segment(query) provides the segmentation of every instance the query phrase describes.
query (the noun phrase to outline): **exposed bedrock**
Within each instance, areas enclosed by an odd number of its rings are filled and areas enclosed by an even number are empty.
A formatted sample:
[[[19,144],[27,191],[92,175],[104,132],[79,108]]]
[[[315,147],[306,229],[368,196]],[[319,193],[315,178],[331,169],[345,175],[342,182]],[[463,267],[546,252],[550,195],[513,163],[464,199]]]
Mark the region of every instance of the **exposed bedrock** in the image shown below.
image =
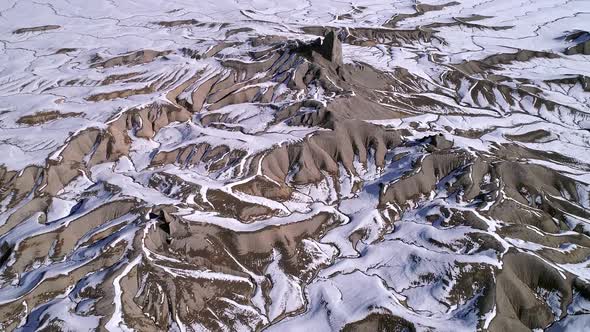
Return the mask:
[[[590,215],[589,106],[588,32],[580,30],[564,32],[577,19],[585,19],[581,8],[572,9],[573,2],[540,3],[440,3],[350,4],[312,1],[300,7],[285,2],[263,9],[263,3],[202,2],[197,9],[174,1],[136,14],[125,0],[73,12],[57,0],[51,6],[31,5],[47,22],[28,22],[25,14],[13,15],[25,2],[0,10],[0,16],[12,25],[3,36],[1,57],[10,55],[0,76],[0,147],[7,157],[0,159],[0,330],[199,331],[475,331],[525,331],[587,326],[590,309]],[[56,49],[43,40],[65,36],[70,38]],[[108,9],[119,6],[124,18]],[[16,60],[21,58],[28,64],[21,69]]]
[[[334,176],[339,174],[339,164],[343,165],[346,171],[352,174],[357,173],[352,163],[356,157],[361,163],[366,164],[369,157],[374,159],[375,164],[379,167],[385,166],[385,155],[387,150],[401,144],[401,137],[398,131],[385,130],[381,127],[354,120],[346,120],[334,123],[334,129],[326,132],[321,131],[300,143],[275,149],[262,160],[262,172],[277,182],[284,181],[292,169],[293,181],[297,184],[305,184],[319,181],[324,177],[322,170]]]

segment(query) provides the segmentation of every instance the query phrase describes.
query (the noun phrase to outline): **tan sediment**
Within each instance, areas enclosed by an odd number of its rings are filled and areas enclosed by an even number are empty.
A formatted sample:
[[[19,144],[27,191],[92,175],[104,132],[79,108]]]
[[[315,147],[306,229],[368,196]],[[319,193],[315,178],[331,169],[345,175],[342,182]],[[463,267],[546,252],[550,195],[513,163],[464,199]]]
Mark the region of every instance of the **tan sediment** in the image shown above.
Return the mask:
[[[546,130],[540,129],[541,130],[536,130],[531,132],[517,135],[507,135],[505,136],[511,140],[514,140],[527,143],[534,142],[538,141],[551,136],[551,133],[547,132]]]
[[[31,192],[38,184],[38,182],[43,173],[43,168],[36,166],[28,166],[20,172],[12,171],[8,171],[2,166],[0,166],[0,173],[2,176],[0,180],[0,199],[4,200],[10,196],[11,194],[12,196],[6,207],[13,208],[19,202],[31,193]]]
[[[128,54],[114,57],[108,59],[104,59],[98,55],[91,65],[92,68],[110,68],[118,66],[133,66],[146,63],[151,62],[158,58],[162,57],[170,53],[170,51],[139,50]]]
[[[346,120],[335,123],[332,131],[322,131],[300,143],[275,149],[262,160],[262,172],[274,180],[281,182],[285,180],[289,171],[296,166],[298,170],[294,175],[293,180],[295,184],[302,184],[320,181],[323,177],[322,170],[336,176],[338,173],[338,163],[342,163],[347,170],[353,174],[356,173],[353,164],[354,159],[357,155],[361,163],[366,163],[370,148],[375,151],[375,165],[382,167],[384,163],[384,157],[387,150],[402,142],[399,132],[386,130],[378,126],[355,120]]]
[[[16,120],[16,123],[21,124],[29,125],[30,126],[42,124],[51,121],[58,119],[73,117],[78,117],[83,115],[83,113],[77,112],[70,112],[62,113],[58,111],[54,110],[52,111],[43,111],[37,112],[31,115],[23,116]]]
[[[67,226],[51,232],[28,238],[18,245],[18,250],[14,256],[14,261],[8,268],[6,272],[20,274],[29,269],[36,261],[41,260],[46,257],[58,261],[70,254],[79,239],[92,229],[119,217],[130,211],[136,205],[132,202],[119,201],[105,204],[94,210],[69,223]]]
[[[59,29],[62,26],[58,25],[44,25],[42,26],[37,26],[33,27],[21,28],[18,29],[13,31],[14,34],[22,34],[30,32],[41,32]]]
[[[259,196],[279,201],[283,201],[287,200],[291,197],[292,189],[291,187],[281,184],[281,182],[273,182],[265,178],[260,176],[256,176],[255,178],[249,181],[239,185],[233,187],[234,190],[245,193],[250,195]]]
[[[411,18],[417,17],[423,15],[428,12],[435,11],[439,11],[449,7],[461,4],[455,1],[453,1],[444,4],[436,5],[421,3],[414,5],[415,13],[409,14],[398,14],[396,15],[386,22],[383,26],[391,28],[395,28],[398,24],[400,22],[406,19]]]
[[[196,21],[198,20],[192,19],[187,19],[185,20],[166,21],[162,21],[156,22],[154,23],[165,27],[173,27],[185,25],[193,25],[197,26],[204,25],[207,23]]]
[[[308,43],[273,38],[252,38],[251,45],[268,46],[251,54],[253,62],[219,59],[223,66],[222,72],[200,82],[200,74],[182,82],[159,82],[138,90],[123,90],[93,95],[91,100],[99,101],[158,91],[165,85],[167,102],[123,111],[104,129],[88,129],[71,138],[56,160],[49,160],[46,167],[29,167],[21,174],[0,167],[1,200],[11,196],[10,208],[23,201],[0,228],[1,236],[33,216],[44,225],[51,201],[69,182],[103,162],[113,162],[130,153],[133,138],[150,140],[169,123],[195,120],[195,125],[229,129],[231,120],[213,112],[228,105],[282,103],[273,83],[281,82],[294,91],[309,92],[311,85],[320,86],[328,97],[323,101],[300,98],[295,102],[275,107],[274,124],[322,128],[301,140],[275,146],[256,155],[221,144],[207,143],[191,144],[167,152],[156,148],[142,182],[165,196],[177,199],[182,203],[161,207],[139,200],[110,202],[58,229],[25,239],[16,249],[7,243],[0,244],[0,267],[11,257],[14,261],[4,271],[9,275],[23,274],[44,258],[59,262],[78,247],[106,240],[129,224],[98,228],[128,212],[141,214],[133,240],[126,249],[106,247],[99,259],[72,273],[41,284],[25,298],[34,306],[56,297],[86,274],[123,263],[85,295],[98,299],[93,312],[101,316],[101,329],[113,313],[113,282],[129,261],[141,254],[140,263],[121,279],[123,320],[131,328],[157,331],[170,329],[173,318],[186,324],[199,323],[212,330],[233,329],[243,323],[258,331],[268,325],[255,310],[234,314],[228,301],[253,309],[252,296],[260,286],[268,309],[272,282],[266,273],[276,251],[283,255],[278,266],[305,287],[322,266],[308,267],[313,258],[304,245],[304,239],[317,241],[340,221],[327,212],[284,225],[264,227],[256,231],[240,232],[209,224],[208,216],[231,218],[249,228],[272,217],[284,217],[288,213],[239,199],[242,194],[262,197],[290,206],[301,203],[298,191],[301,187],[330,178],[338,192],[340,178],[356,176],[358,163],[385,168],[390,159],[385,157],[394,147],[417,147],[422,155],[399,180],[382,184],[377,211],[387,224],[380,231],[377,242],[396,229],[400,216],[419,202],[428,202],[432,192],[442,190],[462,204],[470,203],[474,211],[442,207],[416,217],[442,232],[455,227],[471,228],[461,239],[447,243],[428,238],[428,246],[472,256],[482,252],[503,262],[501,269],[488,264],[455,264],[457,276],[423,274],[412,286],[454,282],[444,300],[458,306],[473,299],[481,315],[500,305],[490,330],[545,328],[556,318],[544,301],[541,289],[560,291],[562,317],[572,298],[575,280],[567,273],[565,279],[543,259],[560,264],[584,262],[590,253],[586,235],[560,234],[572,227],[565,218],[565,213],[588,219],[588,213],[579,203],[577,182],[549,168],[526,163],[527,157],[573,163],[561,156],[516,145],[546,140],[552,133],[541,130],[506,137],[516,143],[495,146],[490,153],[474,153],[438,135],[415,140],[409,130],[390,129],[364,121],[398,118],[439,108],[453,115],[460,110],[419,94],[433,87],[402,68],[386,73],[363,63],[343,63],[341,42],[366,46],[378,43],[391,45],[438,40],[434,31],[427,29],[407,30],[352,28],[348,34],[323,27],[308,27],[303,30],[324,37]],[[500,54],[478,61],[465,62],[451,67],[445,78],[453,90],[465,79],[475,101],[480,93],[491,104],[499,96],[510,105],[517,105],[519,97],[541,94],[537,88],[502,85],[510,78],[490,75],[481,80],[468,76],[488,73],[500,65],[537,58],[556,58],[554,53],[521,51],[513,54]],[[224,182],[224,190],[207,188],[162,171],[160,167],[197,168],[199,173],[213,178],[225,172],[237,174],[235,166],[243,162],[251,179],[233,187]],[[380,312],[345,326],[344,330],[415,328],[412,322]],[[168,53],[147,50],[132,53],[106,60],[96,58],[92,67],[132,66],[157,60]],[[537,251],[538,256],[512,250],[504,255],[505,247],[499,238],[514,238],[546,247]],[[19,300],[0,308],[7,318],[1,321],[13,328],[23,315]],[[370,234],[368,228],[360,227],[347,236],[356,250]],[[488,131],[449,129],[448,134],[479,139]],[[214,56],[230,44],[220,42],[203,55],[186,51],[185,57]],[[190,20],[156,22],[163,27],[208,24]],[[139,73],[108,76],[102,83],[106,85],[131,79]],[[417,14],[456,4],[416,5]],[[203,215],[202,220],[182,219],[190,209]],[[467,17],[453,23],[475,27],[471,22],[484,17]],[[120,194],[118,187],[101,183],[113,198]],[[552,110],[558,106],[538,99],[534,105]],[[227,30],[226,36],[252,32],[247,29]],[[567,252],[558,250],[570,244],[578,246]],[[355,182],[353,192],[363,187],[362,182]],[[30,123],[55,116],[46,114]],[[218,273],[217,280],[202,272]],[[497,230],[487,224],[497,220]],[[179,95],[190,96],[190,100],[180,100]],[[584,233],[580,225],[573,232]],[[489,203],[489,210],[478,210]]]
[[[244,202],[231,194],[218,190],[207,190],[207,199],[213,206],[214,211],[223,216],[228,216],[244,222],[250,222],[263,217],[268,217],[277,213],[265,206]]]
[[[401,45],[405,43],[410,43],[416,41],[423,41],[428,42],[434,39],[440,40],[438,36],[437,38],[432,31],[422,30],[419,29],[407,30],[383,28],[348,28],[348,35],[344,38],[343,42],[354,45],[361,46],[374,46],[378,43],[394,45]],[[309,34],[323,36],[332,29],[330,28],[315,26],[308,27],[304,27],[303,31]]]
[[[536,292],[539,287],[550,291],[555,290],[559,291],[562,297],[561,304],[562,315],[565,315],[567,303],[571,302],[573,279],[570,275],[563,279],[559,272],[534,256],[523,253],[510,253],[504,256],[504,265],[502,270],[497,276],[495,294],[497,313],[490,326],[490,331],[526,331],[531,329],[547,327],[555,318],[552,312],[543,299]]]
[[[352,332],[375,331],[384,332],[405,331],[412,332],[416,331],[414,325],[402,318],[388,314],[374,313],[359,321],[347,324],[342,330],[344,332]]]
[[[54,278],[48,279],[39,284],[30,292],[23,297],[7,304],[0,305],[0,315],[5,318],[0,323],[2,328],[8,330],[14,329],[18,324],[26,313],[24,309],[23,302],[32,307],[35,307],[63,293],[69,287],[92,271],[95,271],[102,267],[112,265],[119,261],[124,250],[124,245],[120,244],[106,250],[103,254],[96,259],[66,275],[62,275]]]
[[[110,85],[114,83],[116,83],[120,81],[124,81],[135,77],[142,74],[143,73],[135,72],[130,72],[132,73],[128,73],[116,75],[111,75],[105,78],[101,83],[101,85]]]
[[[284,257],[281,263],[287,272],[299,274],[300,278],[309,277],[308,273],[300,275],[305,253],[301,249],[301,238],[319,238],[330,226],[328,214],[320,214],[309,220],[282,226],[268,227],[256,232],[240,233],[201,223],[185,222],[162,211],[161,218],[163,224],[149,231],[147,238],[146,245],[149,250],[167,256],[172,255],[182,263],[144,260],[140,267],[123,279],[125,292],[124,298],[126,321],[136,327],[147,327],[149,321],[144,317],[153,317],[152,321],[160,329],[167,329],[168,320],[162,320],[162,313],[171,311],[186,323],[197,321],[213,328],[219,323],[219,317],[223,317],[224,297],[245,305],[252,305],[244,297],[249,298],[253,291],[252,285],[242,281],[209,280],[197,277],[170,277],[161,266],[166,266],[170,268],[192,269],[197,266],[202,269],[248,278],[248,276],[236,262],[236,258],[251,271],[258,274],[263,274],[265,267],[269,264],[273,249],[280,250]],[[265,283],[263,287],[272,286]]]
[[[559,55],[551,52],[541,52],[526,50],[520,50],[514,53],[504,53],[492,55],[482,60],[464,61],[465,62],[452,66],[457,70],[468,75],[472,75],[487,70],[494,68],[499,65],[509,64],[515,62],[524,62],[536,58],[546,58],[550,59],[559,58]]]
[[[75,48],[61,48],[56,51],[56,54],[66,54],[68,53],[77,51],[77,49]]]
[[[419,198],[430,193],[438,182],[453,171],[467,164],[470,160],[469,156],[462,152],[439,152],[428,155],[415,166],[416,172],[408,176],[401,179],[393,184],[388,186],[380,196],[380,204],[393,203],[402,206],[408,201],[413,201]]]

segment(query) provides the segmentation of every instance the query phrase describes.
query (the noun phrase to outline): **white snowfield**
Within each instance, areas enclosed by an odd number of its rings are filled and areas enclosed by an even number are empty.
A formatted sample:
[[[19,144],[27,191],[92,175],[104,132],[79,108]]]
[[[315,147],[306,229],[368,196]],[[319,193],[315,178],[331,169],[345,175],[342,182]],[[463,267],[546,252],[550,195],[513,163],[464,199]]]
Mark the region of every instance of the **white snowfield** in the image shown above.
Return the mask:
[[[119,112],[160,99],[166,91],[158,89],[154,93],[97,103],[86,100],[90,95],[117,89],[121,86],[97,87],[110,75],[138,73],[142,81],[135,86],[125,82],[125,88],[141,88],[151,83],[173,78],[175,82],[183,82],[204,67],[216,68],[215,61],[197,61],[172,53],[165,59],[128,68],[92,68],[89,61],[97,55],[106,58],[141,50],[167,51],[188,48],[202,52],[222,41],[240,40],[250,35],[276,34],[294,38],[309,38],[298,31],[301,26],[320,25],[343,27],[379,27],[397,14],[413,13],[414,1],[356,1],[349,4],[338,1],[172,1],[99,1],[73,3],[66,1],[25,1],[7,0],[0,4],[0,89],[1,151],[4,165],[11,169],[19,170],[30,164],[43,165],[48,156],[59,149],[71,134],[87,127],[101,127]],[[396,48],[390,49],[391,56],[376,48],[377,58],[345,49],[346,60],[376,63],[381,68],[401,66],[413,72],[428,72],[428,61],[418,60],[428,53],[443,56],[447,63],[457,63],[463,60],[478,60],[494,54],[522,49],[541,51],[560,51],[567,46],[563,41],[563,32],[588,29],[590,5],[587,1],[463,1],[459,4],[402,21],[399,28],[407,29],[434,22],[448,23],[459,17],[478,15],[488,17],[476,23],[483,26],[511,26],[506,30],[498,30],[457,27],[441,27],[438,34],[447,42],[430,51],[426,46],[399,55]],[[534,80],[541,74],[546,79],[590,74],[586,56],[580,55],[566,59],[548,60],[525,64],[525,68],[507,66],[499,71]],[[55,109],[63,113],[84,113],[81,117],[61,119],[32,128],[14,123],[22,116]],[[551,91],[552,100],[588,110],[589,96]],[[214,28],[187,26],[165,28],[158,26],[155,21],[194,20],[218,26]],[[227,30],[250,26],[254,31],[225,37]],[[51,30],[14,33],[18,28],[53,26]],[[234,50],[228,57],[237,56],[249,50]],[[343,20],[336,17],[353,12],[352,18]],[[219,27],[221,23],[232,23],[231,29]],[[358,7],[366,7],[360,14],[353,14]],[[427,4],[443,4],[447,1],[432,1]],[[69,48],[73,50],[66,52],[57,52]]]
[[[416,14],[416,1],[371,1],[304,0],[0,0],[0,166],[17,174],[33,164],[42,168],[62,160],[72,138],[92,128],[104,130],[127,113],[155,103],[175,104],[178,108],[192,104],[189,90],[195,90],[213,77],[229,77],[231,71],[221,63],[227,60],[252,61],[251,54],[268,49],[250,42],[252,37],[271,36],[309,42],[318,38],[308,27],[329,27],[346,34],[354,30],[427,31],[431,39],[392,42],[377,36],[371,45],[342,43],[344,65],[367,65],[392,76],[401,69],[420,80],[423,93],[394,88],[382,93],[402,101],[418,98],[433,101],[419,107],[395,109],[405,115],[364,121],[388,130],[404,131],[403,144],[386,151],[385,167],[375,165],[375,150],[364,164],[355,156],[355,175],[341,164],[338,176],[325,176],[321,182],[297,185],[293,178],[297,165],[283,182],[293,191],[288,200],[276,200],[235,188],[259,178],[278,182],[263,172],[262,161],[275,149],[300,143],[331,129],[274,121],[281,106],[310,100],[327,106],[336,99],[320,86],[298,90],[278,80],[241,86],[285,97],[271,103],[241,101],[215,109],[207,102],[186,121],[170,121],[150,138],[129,130],[129,154],[88,168],[51,198],[45,210],[16,223],[12,216],[38,198],[34,189],[15,205],[14,194],[0,201],[0,242],[13,248],[5,263],[0,250],[0,314],[3,306],[22,303],[17,324],[0,322],[0,329],[30,331],[57,325],[60,330],[93,330],[100,326],[110,331],[142,330],[132,326],[135,312],[124,310],[132,295],[126,294],[128,279],[140,279],[138,294],[148,282],[142,279],[142,267],[159,268],[170,280],[198,280],[212,289],[217,283],[240,284],[253,290],[247,296],[221,297],[222,309],[204,306],[216,320],[217,327],[179,317],[192,308],[173,309],[163,319],[171,331],[339,331],[371,314],[393,315],[419,331],[485,331],[502,309],[495,305],[482,311],[479,301],[484,295],[466,292],[457,295],[455,285],[475,269],[501,271],[508,253],[524,253],[545,263],[562,278],[590,284],[590,250],[577,243],[561,243],[559,237],[574,236],[580,243],[590,239],[590,54],[565,54],[579,42],[565,37],[579,31],[590,31],[590,0],[430,0],[425,4],[441,7]],[[317,237],[295,238],[297,250],[308,253],[307,270],[296,272],[311,276],[302,281],[285,267],[289,260],[281,247],[255,259],[268,262],[263,271],[250,268],[234,253],[225,251],[234,264],[223,271],[154,251],[148,233],[158,230],[155,222],[139,208],[86,229],[71,231],[78,240],[52,243],[51,252],[70,245],[71,249],[58,260],[34,259],[15,274],[4,273],[21,265],[17,252],[31,249],[29,239],[54,232],[67,232],[78,221],[108,203],[132,202],[155,212],[161,206],[177,206],[174,216],[189,224],[242,235],[286,226],[299,227],[319,215],[329,214],[329,227]],[[474,158],[501,157],[557,172],[575,184],[576,195],[561,187],[561,195],[522,193],[523,200],[514,200],[505,183],[494,183],[482,175],[481,187],[495,187],[499,193],[489,202],[479,196],[468,201],[449,187],[460,181],[462,172],[476,167],[468,163],[439,178],[431,192],[408,199],[407,204],[381,203],[380,193],[422,170],[415,166],[432,154],[425,142],[438,133],[453,143],[453,149]],[[513,220],[498,220],[487,213],[500,204],[515,204],[535,215],[544,213],[543,201],[570,206],[558,214],[569,228],[550,233],[534,225],[525,227],[550,245],[528,234],[526,239],[512,237],[508,231]],[[564,294],[538,285],[537,298],[546,303],[555,320],[537,328],[557,331],[580,331],[590,326],[590,300],[574,289],[567,305]],[[205,145],[244,152],[231,167],[213,171],[203,165],[154,164],[155,155]],[[248,221],[216,211],[211,192],[225,195],[230,210],[240,203],[256,206],[274,213]],[[106,316],[95,312],[99,299],[87,299],[84,290],[108,283],[112,290],[111,312]],[[447,212],[469,214],[483,226],[451,225],[430,218]],[[60,292],[32,294],[53,279],[71,276],[70,285]],[[94,269],[103,254],[122,246],[125,259]],[[528,51],[539,54],[484,65],[492,56]],[[152,184],[156,177],[174,177],[178,182],[165,190]],[[576,262],[549,261],[543,254],[576,256]],[[475,81],[494,86],[489,95],[477,91]],[[502,145],[544,153],[512,154]],[[452,85],[445,83],[454,70],[465,75]],[[129,55],[131,64],[107,61]],[[167,98],[180,88],[177,104]],[[496,251],[485,247],[484,241],[495,241]],[[141,319],[161,320],[147,312]],[[541,138],[521,139],[542,131]],[[92,265],[83,276],[73,273]],[[204,114],[217,120],[204,124]]]

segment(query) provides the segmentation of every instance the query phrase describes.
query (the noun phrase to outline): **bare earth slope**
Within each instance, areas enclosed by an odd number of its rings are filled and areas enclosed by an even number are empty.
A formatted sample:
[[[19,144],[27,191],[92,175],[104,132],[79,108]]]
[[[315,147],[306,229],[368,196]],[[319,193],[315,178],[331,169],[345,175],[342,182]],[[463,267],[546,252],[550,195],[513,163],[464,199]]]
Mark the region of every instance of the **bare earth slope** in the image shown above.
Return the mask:
[[[0,3],[0,331],[468,331],[581,331],[590,326],[590,2],[585,0],[411,1],[250,0],[184,1],[29,1],[5,0]]]

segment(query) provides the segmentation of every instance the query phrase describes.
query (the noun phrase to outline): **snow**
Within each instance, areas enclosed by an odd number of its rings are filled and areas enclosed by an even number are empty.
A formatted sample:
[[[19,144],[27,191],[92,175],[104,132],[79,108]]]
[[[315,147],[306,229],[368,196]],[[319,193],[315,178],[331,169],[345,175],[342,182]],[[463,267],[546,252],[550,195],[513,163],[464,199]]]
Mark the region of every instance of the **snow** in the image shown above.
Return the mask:
[[[472,331],[481,323],[486,329],[498,313],[496,306],[488,313],[474,313],[471,298],[452,303],[450,294],[461,275],[479,267],[502,269],[502,256],[510,247],[543,259],[565,278],[566,272],[590,283],[589,261],[559,265],[539,257],[544,250],[574,251],[578,247],[568,244],[556,249],[530,241],[497,235],[506,223],[485,216],[494,202],[464,202],[445,190],[441,181],[433,192],[402,207],[389,203],[388,210],[379,205],[379,192],[415,171],[414,164],[428,155],[420,140],[439,133],[472,156],[492,156],[503,143],[565,158],[522,157],[520,161],[553,169],[575,182],[578,208],[589,210],[590,95],[580,84],[561,84],[558,80],[590,76],[589,55],[564,56],[564,49],[574,44],[563,40],[564,34],[577,29],[590,30],[590,1],[578,0],[463,0],[459,4],[399,21],[398,29],[426,29],[429,23],[441,23],[435,35],[443,41],[383,43],[368,47],[343,43],[343,57],[346,64],[367,64],[385,72],[407,69],[407,77],[394,79],[398,85],[383,93],[397,101],[416,97],[429,102],[416,109],[399,109],[407,118],[367,121],[394,130],[405,130],[404,145],[389,151],[385,168],[377,168],[372,149],[365,165],[355,158],[353,173],[340,166],[339,178],[326,173],[319,183],[295,186],[292,198],[284,203],[236,191],[235,187],[254,178],[246,174],[252,159],[278,147],[301,142],[321,129],[275,122],[276,107],[311,99],[327,105],[332,99],[320,85],[312,83],[308,92],[291,90],[281,82],[250,82],[240,89],[273,87],[285,99],[274,104],[240,103],[209,111],[208,103],[187,122],[171,122],[149,139],[136,137],[130,129],[130,155],[84,170],[52,199],[45,216],[39,211],[2,232],[0,242],[18,247],[25,239],[63,229],[108,201],[133,199],[145,207],[167,205],[179,208],[176,216],[189,223],[204,223],[240,233],[305,222],[321,213],[331,213],[330,229],[318,239],[302,239],[302,248],[313,258],[305,272],[320,270],[307,284],[281,269],[282,254],[273,249],[268,266],[257,274],[231,256],[247,277],[198,268],[170,268],[164,263],[172,258],[145,249],[136,258],[119,263],[113,283],[115,312],[105,326],[110,331],[128,330],[123,321],[121,280],[145,258],[173,277],[249,283],[255,289],[247,306],[225,298],[234,315],[255,313],[273,331],[337,330],[374,312],[386,312],[413,322],[419,330]],[[348,33],[359,27],[380,28],[395,15],[415,13],[415,1],[381,2],[358,0],[350,3],[334,0],[282,1],[277,0],[215,1],[160,0],[71,2],[63,0],[6,0],[0,3],[0,157],[0,165],[15,171],[62,161],[63,153],[73,137],[91,128],[103,130],[130,110],[165,101],[168,93],[188,81],[192,90],[210,78],[229,74],[220,62],[232,59],[251,63],[250,52],[262,50],[247,41],[252,36],[271,35],[308,41],[318,37],[303,33],[304,26],[338,27]],[[124,241],[130,248],[134,233],[154,226],[129,213],[94,228],[83,235],[63,261],[41,263],[11,281],[2,280],[0,303],[16,302],[49,278],[66,275],[97,258],[106,247]],[[168,152],[200,144],[246,153],[239,165],[211,173],[205,165],[151,165],[156,152]],[[199,193],[203,204],[213,206],[207,200],[207,190],[220,190],[239,200],[276,210],[276,214],[250,224],[193,206]],[[76,290],[70,289],[37,308],[26,308],[31,316],[62,318],[66,330],[94,329],[98,317],[75,313]],[[493,55],[514,53],[520,49],[555,53],[558,57],[501,62],[485,73],[511,78],[495,80],[475,72],[450,83],[445,78],[463,61],[482,61]],[[442,208],[471,212],[489,227],[484,231],[465,226],[446,227],[426,220],[428,213],[440,214]],[[201,187],[183,200],[149,187],[150,177],[157,173],[177,176],[186,183]],[[555,330],[577,330],[589,325],[588,304],[577,295],[565,319],[550,327]],[[106,68],[95,65],[97,56],[104,60],[142,50],[169,52],[150,61]],[[465,248],[470,235],[489,235],[502,246],[503,252]],[[22,117],[49,111],[80,114],[30,126],[19,121]],[[33,198],[33,193],[9,208],[13,193],[0,203],[0,226]],[[150,87],[155,88],[123,98],[91,101],[94,95]],[[202,56],[223,41],[236,42],[213,57],[189,57],[180,50],[186,49]],[[99,232],[118,225],[123,227],[101,242],[81,246]],[[555,313],[560,314],[560,294],[540,290]],[[589,220],[564,213],[566,224],[589,229]],[[476,90],[475,80],[492,85],[495,102]],[[528,142],[514,137],[543,130],[549,135]],[[163,26],[157,23],[193,19],[207,24]],[[15,29],[57,24],[57,29],[19,33]],[[104,281],[105,273],[95,273],[85,281],[87,287]],[[111,77],[130,74],[134,79],[104,84]],[[473,26],[458,23],[456,19],[480,16]],[[500,87],[511,88],[512,106],[502,95]],[[178,317],[170,318],[181,332],[188,329]],[[178,99],[192,103],[188,89]],[[222,117],[204,126],[204,116]],[[227,36],[231,29],[253,28]],[[119,188],[115,194],[105,189],[105,184]],[[255,174],[263,177],[260,158]],[[265,277],[273,286],[263,292]],[[460,134],[470,130],[482,133],[474,136]],[[362,235],[355,245],[351,240],[352,234]],[[501,199],[512,199],[501,189]],[[542,237],[546,233],[527,227]],[[433,274],[434,280],[418,282]]]

